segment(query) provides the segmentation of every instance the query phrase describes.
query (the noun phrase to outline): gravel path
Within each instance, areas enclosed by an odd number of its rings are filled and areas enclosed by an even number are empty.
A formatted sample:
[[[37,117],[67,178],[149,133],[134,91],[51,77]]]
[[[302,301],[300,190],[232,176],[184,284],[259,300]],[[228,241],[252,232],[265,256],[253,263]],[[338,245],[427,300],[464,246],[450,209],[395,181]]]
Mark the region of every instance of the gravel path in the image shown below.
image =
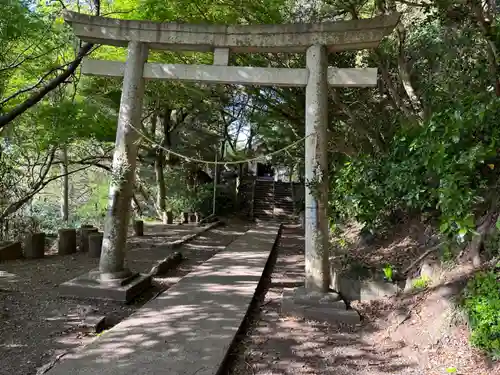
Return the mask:
[[[221,250],[247,229],[241,225],[229,225],[205,232],[190,242],[175,250],[164,244],[179,238],[193,231],[193,227],[169,228],[168,235],[162,234],[163,228],[148,228],[144,238],[131,238],[129,242],[129,266],[133,271],[147,272],[159,260],[164,258],[174,251],[180,251],[186,259],[179,268],[160,278],[155,278],[151,290],[129,305],[125,305],[109,301],[73,299],[60,297],[57,292],[56,285],[90,270],[98,266],[98,260],[79,253],[71,256],[48,256],[40,260],[20,260],[0,264],[0,375],[29,375],[36,374],[36,369],[50,361],[57,356],[86,344],[96,336],[93,330],[85,321],[90,315],[111,316],[113,321],[118,322],[132,313],[149,299],[161,291],[166,289],[199,264],[207,260],[217,252]]]

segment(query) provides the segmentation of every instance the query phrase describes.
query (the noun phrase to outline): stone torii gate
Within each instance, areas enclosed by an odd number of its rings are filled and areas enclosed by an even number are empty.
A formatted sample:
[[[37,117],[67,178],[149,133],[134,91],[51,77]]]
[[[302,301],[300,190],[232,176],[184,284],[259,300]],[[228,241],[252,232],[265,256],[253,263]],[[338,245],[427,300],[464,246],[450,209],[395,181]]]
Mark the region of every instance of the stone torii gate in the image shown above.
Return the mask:
[[[88,59],[83,62],[82,74],[124,78],[117,128],[116,143],[113,160],[113,178],[110,184],[109,203],[99,270],[63,284],[66,293],[92,295],[127,300],[133,297],[150,280],[130,273],[125,264],[125,250],[136,162],[138,133],[132,128],[139,128],[141,115],[145,80],[180,80],[197,82],[270,86],[295,86],[306,88],[305,139],[305,174],[307,181],[316,181],[315,194],[306,186],[305,239],[306,267],[306,290],[327,293],[330,283],[327,203],[328,199],[327,127],[328,86],[341,87],[372,87],[376,85],[377,69],[339,69],[327,66],[327,53],[332,52],[376,48],[383,37],[392,32],[400,17],[397,13],[387,16],[361,20],[310,24],[261,25],[202,25],[123,20],[92,16],[65,11],[64,18],[72,27],[76,36],[89,43],[128,47],[128,55],[126,63]],[[228,66],[230,52],[240,53],[275,52],[306,53],[306,67],[298,69]],[[150,49],[160,50],[214,52],[213,65],[194,65],[147,63],[147,56]]]

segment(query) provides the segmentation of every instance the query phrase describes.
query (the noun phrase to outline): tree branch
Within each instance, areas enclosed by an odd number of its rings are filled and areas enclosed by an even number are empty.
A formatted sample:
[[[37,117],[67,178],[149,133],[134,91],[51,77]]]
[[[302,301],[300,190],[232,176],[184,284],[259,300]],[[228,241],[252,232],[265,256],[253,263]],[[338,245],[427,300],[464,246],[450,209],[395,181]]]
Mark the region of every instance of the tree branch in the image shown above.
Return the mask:
[[[15,119],[20,115],[43,99],[46,95],[63,83],[72,75],[73,75],[83,59],[92,50],[93,44],[85,43],[80,49],[77,56],[67,67],[61,74],[51,80],[39,90],[30,95],[31,96],[8,112],[0,116],[0,130]]]
[[[409,6],[416,7],[424,8],[428,8],[432,7],[432,4],[426,3],[425,2],[421,3],[412,2],[407,0],[395,0],[395,1]]]
[[[39,181],[30,193],[26,194],[23,198],[17,201],[12,203],[6,207],[0,216],[0,221],[4,220],[5,218],[18,210],[38,193],[51,182],[63,177],[89,168],[91,166],[84,166],[84,167],[68,172],[67,174],[63,174],[52,177],[44,181]]]

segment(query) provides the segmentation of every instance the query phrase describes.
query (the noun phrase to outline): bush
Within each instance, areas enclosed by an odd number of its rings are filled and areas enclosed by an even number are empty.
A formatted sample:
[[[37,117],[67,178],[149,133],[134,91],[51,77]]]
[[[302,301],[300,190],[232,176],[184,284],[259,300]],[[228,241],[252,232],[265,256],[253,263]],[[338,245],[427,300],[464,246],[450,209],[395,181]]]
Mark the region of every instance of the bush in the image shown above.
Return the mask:
[[[205,216],[212,214],[213,198],[213,185],[209,184],[199,186],[195,189],[169,189],[167,196],[167,208],[173,212],[174,216],[178,216],[182,211],[198,212]],[[228,214],[234,210],[234,197],[226,186],[218,186],[216,193],[216,213],[220,215]]]
[[[449,108],[435,113],[419,127],[402,127],[394,136],[383,153],[357,155],[332,161],[330,184],[330,212],[336,217],[342,219],[354,219],[373,229],[388,224],[393,213],[400,212],[411,214],[427,213],[440,217],[440,231],[447,236],[457,238],[462,242],[475,230],[475,216],[478,205],[488,206],[487,193],[495,189],[496,184],[500,177],[500,158],[497,147],[500,137],[500,129],[497,124],[500,113],[500,100],[491,97],[471,96],[450,104]]]
[[[103,224],[107,212],[109,197],[109,184],[105,181],[93,183],[88,185],[89,192],[88,197],[80,202],[77,206],[73,208],[74,211],[73,216],[70,211],[70,216],[77,225],[86,224],[90,224],[99,226]]]
[[[62,228],[68,225],[61,219],[60,208],[56,203],[51,202],[35,201],[32,206],[31,211],[31,217],[34,222],[36,222],[36,228],[33,228],[33,230],[40,231],[47,233],[57,233],[58,229]]]
[[[492,270],[488,272],[481,272],[477,274],[468,283],[465,291],[464,306],[468,315],[471,332],[471,344],[476,347],[481,349],[493,356],[493,358],[500,359],[500,283],[499,281],[500,273]]]

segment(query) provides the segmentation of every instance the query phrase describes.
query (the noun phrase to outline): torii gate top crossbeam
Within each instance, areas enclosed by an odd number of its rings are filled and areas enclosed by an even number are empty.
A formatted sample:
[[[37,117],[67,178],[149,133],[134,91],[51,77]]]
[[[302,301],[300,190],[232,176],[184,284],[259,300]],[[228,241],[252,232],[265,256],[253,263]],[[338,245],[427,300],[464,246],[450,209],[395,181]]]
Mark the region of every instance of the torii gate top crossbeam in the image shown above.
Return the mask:
[[[217,48],[227,48],[234,52],[304,52],[309,46],[318,44],[327,46],[329,52],[348,50],[356,50],[377,47],[383,37],[391,33],[401,17],[399,13],[368,19],[310,24],[256,25],[224,25],[165,23],[146,21],[124,20],[85,15],[68,11],[64,11],[64,20],[72,25],[75,35],[85,41],[93,43],[120,46],[125,46],[131,41],[147,43],[150,49],[210,52]]]

